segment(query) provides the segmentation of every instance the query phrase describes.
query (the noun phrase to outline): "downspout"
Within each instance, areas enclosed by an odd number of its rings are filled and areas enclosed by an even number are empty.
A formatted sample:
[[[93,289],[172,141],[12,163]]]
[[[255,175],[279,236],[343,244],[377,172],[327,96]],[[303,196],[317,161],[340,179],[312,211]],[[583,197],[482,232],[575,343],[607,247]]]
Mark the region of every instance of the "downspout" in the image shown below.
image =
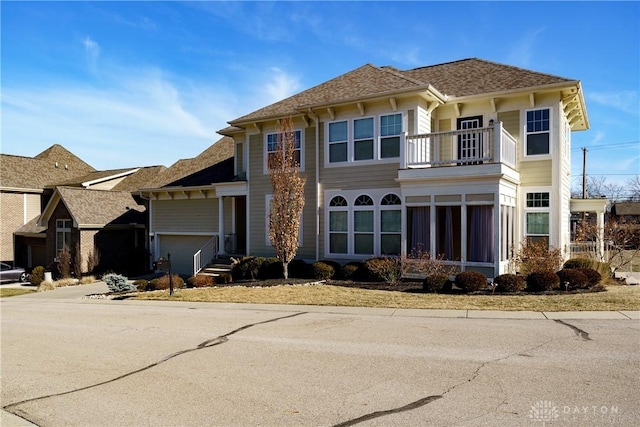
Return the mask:
[[[320,251],[319,247],[320,239],[320,223],[319,225],[320,217],[320,193],[321,191],[319,177],[319,171],[320,163],[319,154],[320,152],[319,147],[320,143],[319,138],[319,118],[317,114],[314,114],[314,118],[316,130],[316,135],[315,148],[316,152],[315,159],[315,175],[316,197],[316,212],[315,217],[316,221],[315,246],[316,251],[315,258],[317,262],[320,258]]]

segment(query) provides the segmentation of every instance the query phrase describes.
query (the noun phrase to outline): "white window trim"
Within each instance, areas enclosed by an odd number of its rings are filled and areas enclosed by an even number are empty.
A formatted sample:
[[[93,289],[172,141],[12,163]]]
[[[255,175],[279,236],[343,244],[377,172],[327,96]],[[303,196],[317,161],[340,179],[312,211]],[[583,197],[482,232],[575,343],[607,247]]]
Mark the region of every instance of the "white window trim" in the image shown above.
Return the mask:
[[[551,247],[552,243],[553,229],[553,219],[551,214],[554,204],[554,195],[551,187],[527,187],[522,189],[523,199],[523,213],[522,236],[526,239],[530,236],[534,237],[537,236],[543,236],[538,234],[527,234],[527,213],[547,213],[549,216],[548,243]],[[527,193],[549,193],[549,207],[527,207]]]
[[[270,221],[270,203],[272,199],[273,195],[271,194],[265,194],[265,211],[266,215],[265,222],[265,247],[272,247],[272,245],[269,237]],[[298,247],[301,248],[303,247],[303,230],[304,232],[303,211],[300,215],[300,219],[298,237]]]
[[[263,135],[263,172],[265,175],[269,175],[268,162],[268,136],[271,135],[282,133],[278,131],[274,131],[272,132],[265,132]],[[300,132],[300,163],[299,170],[304,172],[305,168],[305,132],[301,129],[297,128],[292,130],[295,132]]]
[[[380,129],[382,116],[386,116],[400,114],[402,122],[402,130],[399,136],[401,145],[405,143],[405,139],[408,117],[406,111],[397,111],[395,112],[388,112],[375,115],[361,116],[350,116],[330,121],[325,123],[324,152],[324,168],[358,166],[377,165],[387,163],[399,163],[403,150],[400,146],[399,157],[381,158],[381,134]],[[374,124],[373,149],[373,159],[359,160],[354,160],[355,154],[354,127],[354,120],[373,118]],[[340,162],[329,162],[329,124],[334,123],[343,122],[347,120],[347,160]],[[265,158],[266,156],[266,136],[265,138]],[[384,136],[384,138],[392,137],[396,135]]]
[[[537,106],[539,107],[523,110],[523,143],[522,160],[539,160],[552,158],[553,149],[556,138],[554,134],[554,108],[551,106]],[[549,109],[549,152],[545,154],[527,155],[527,143],[529,132],[527,132],[527,113],[530,111],[544,110],[542,109]],[[530,134],[537,134],[543,132],[533,132]]]
[[[329,190],[325,191],[324,196],[327,208],[324,217],[324,226],[326,231],[324,234],[324,249],[325,257],[333,259],[337,259],[364,260],[381,255],[381,216],[380,212],[383,210],[397,210],[404,211],[404,204],[397,205],[381,206],[382,198],[388,194],[393,194],[399,197],[402,202],[401,189],[391,188],[386,189],[338,190]],[[354,212],[358,210],[373,210],[374,218],[373,216],[374,226],[373,232],[374,242],[374,254],[355,254],[355,235]],[[330,253],[329,229],[330,225],[329,220],[329,211],[346,211],[348,220],[347,241],[347,249],[348,253]],[[365,195],[371,197],[374,203],[372,206],[355,206],[355,201],[360,195]],[[335,196],[342,196],[347,202],[347,207],[330,207],[329,203]],[[399,252],[402,253],[402,245]],[[402,238],[402,230],[400,233]]]

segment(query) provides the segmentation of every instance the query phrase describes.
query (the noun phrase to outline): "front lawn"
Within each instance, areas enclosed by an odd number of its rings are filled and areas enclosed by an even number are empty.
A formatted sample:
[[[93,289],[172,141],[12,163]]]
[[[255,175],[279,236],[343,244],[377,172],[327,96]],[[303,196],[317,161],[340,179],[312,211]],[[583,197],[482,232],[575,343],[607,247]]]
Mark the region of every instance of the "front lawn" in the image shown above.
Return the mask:
[[[536,311],[603,311],[640,310],[640,286],[608,286],[604,292],[576,293],[546,295],[536,294],[508,295],[460,295],[424,293],[369,289],[321,284],[301,284],[295,281],[295,284],[278,284],[274,286],[230,286],[176,290],[171,297],[168,291],[142,292],[131,297],[134,299],[203,302],[217,302],[337,306],[374,307],[430,309]]]
[[[30,289],[14,288],[0,288],[0,298],[15,296],[27,294],[35,292],[35,291]]]

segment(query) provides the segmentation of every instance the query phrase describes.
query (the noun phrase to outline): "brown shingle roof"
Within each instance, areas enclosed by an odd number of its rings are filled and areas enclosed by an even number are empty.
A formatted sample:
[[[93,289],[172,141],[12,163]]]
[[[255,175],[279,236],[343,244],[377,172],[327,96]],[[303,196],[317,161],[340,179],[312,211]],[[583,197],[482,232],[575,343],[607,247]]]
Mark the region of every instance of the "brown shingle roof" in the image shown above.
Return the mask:
[[[640,202],[619,202],[614,204],[614,212],[616,215],[633,216],[640,216]]]
[[[29,157],[0,154],[0,186],[6,188],[39,189],[93,172],[95,169],[58,144],[54,144],[46,150],[34,157]]]
[[[144,167],[139,169],[134,173],[128,176],[122,181],[113,187],[113,190],[118,191],[126,191],[133,192],[143,188],[146,188],[157,179],[158,175],[168,169],[164,166],[151,166],[149,167]]]
[[[190,159],[183,159],[179,160],[170,167],[162,172],[157,177],[147,188],[158,188],[177,181],[188,176],[196,173],[232,157],[234,152],[234,140],[229,137],[223,137],[197,156]]]
[[[308,106],[335,104],[349,100],[370,98],[398,92],[414,90],[423,90],[430,86],[444,95],[460,97],[520,89],[569,82],[573,80],[474,58],[403,71],[390,67],[379,67],[368,64],[316,86],[229,122],[232,126],[219,131],[223,133],[232,133],[244,123],[297,114]]]
[[[83,183],[98,180],[130,171],[134,170],[136,168],[127,168],[123,169],[119,169],[99,171],[92,172],[88,174],[77,177],[64,181],[56,183],[56,185],[65,186],[82,186]]]
[[[102,226],[109,224],[117,224],[144,223],[144,216],[145,206],[139,206],[129,191],[116,191],[96,190],[73,187],[58,187],[57,189],[63,202],[79,226],[87,225]]]

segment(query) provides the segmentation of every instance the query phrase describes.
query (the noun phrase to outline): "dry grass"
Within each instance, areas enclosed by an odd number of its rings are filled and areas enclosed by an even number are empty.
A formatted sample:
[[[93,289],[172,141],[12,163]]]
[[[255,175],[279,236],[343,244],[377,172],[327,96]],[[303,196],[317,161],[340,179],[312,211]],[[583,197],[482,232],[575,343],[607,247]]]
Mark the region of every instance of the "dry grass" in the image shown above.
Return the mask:
[[[31,289],[13,288],[0,288],[0,298],[2,298],[16,296],[32,293],[35,291]]]
[[[170,297],[168,291],[163,291],[137,294],[134,299],[203,302],[220,302],[274,304],[405,308],[431,309],[490,310],[521,311],[599,311],[640,310],[640,286],[608,286],[606,292],[559,295],[452,295],[411,293],[392,291],[369,290],[328,285],[285,285],[268,287],[250,287],[234,286],[228,287],[178,290]]]

